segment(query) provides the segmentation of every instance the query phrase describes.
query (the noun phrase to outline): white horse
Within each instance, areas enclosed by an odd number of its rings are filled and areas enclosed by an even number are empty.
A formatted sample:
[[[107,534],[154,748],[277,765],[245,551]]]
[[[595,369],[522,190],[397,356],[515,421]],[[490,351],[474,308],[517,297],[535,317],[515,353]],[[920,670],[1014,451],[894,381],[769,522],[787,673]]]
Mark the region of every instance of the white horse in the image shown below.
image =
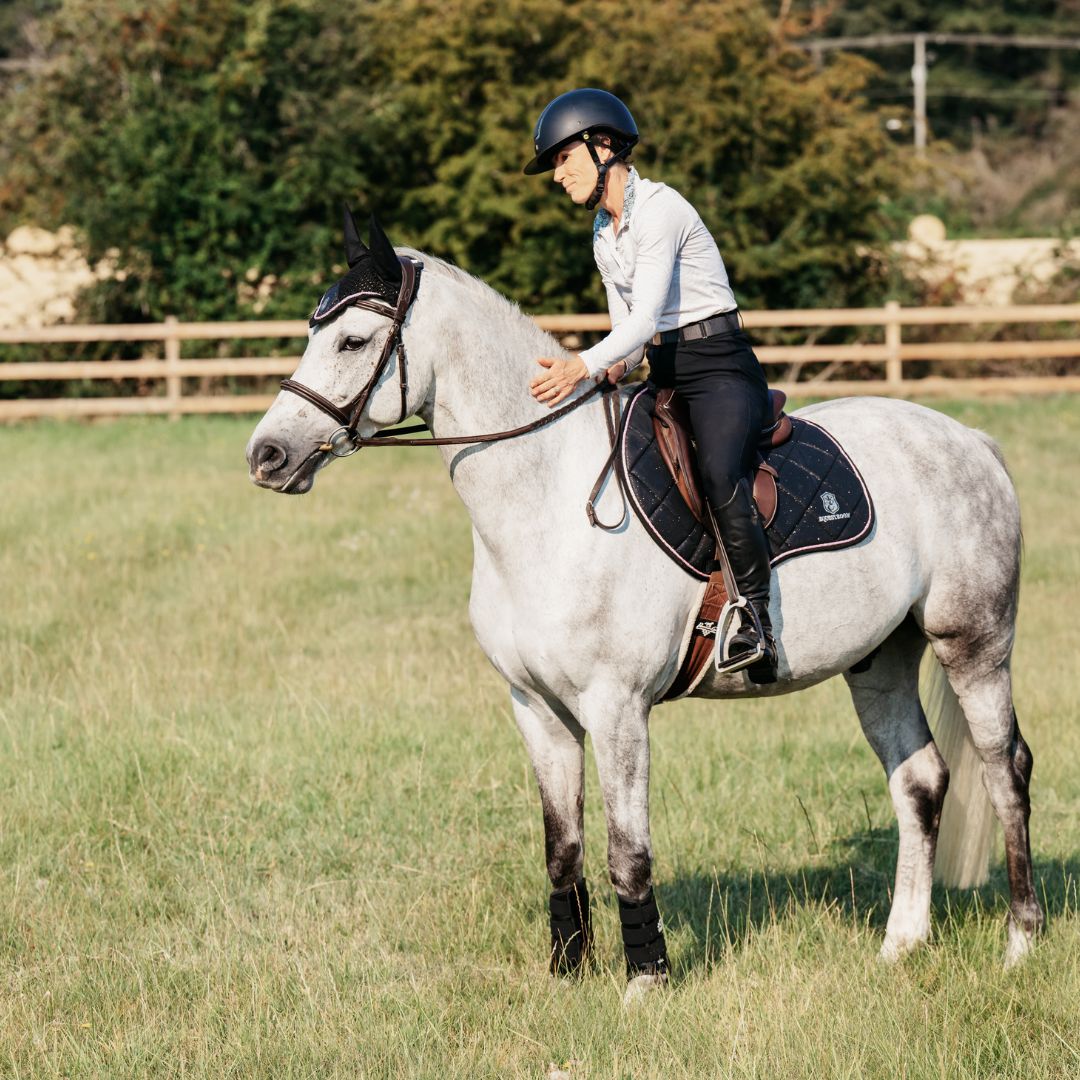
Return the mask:
[[[895,885],[881,956],[896,959],[928,939],[935,853],[950,771],[935,743],[918,695],[919,663],[928,640],[936,657],[935,728],[960,749],[941,833],[938,874],[948,885],[971,886],[986,879],[992,816],[980,813],[980,776],[1003,831],[1011,894],[1006,964],[1027,954],[1044,918],[1034,891],[1028,828],[1031,755],[1019,731],[1012,702],[1010,668],[1018,593],[1020,526],[1017,498],[1001,456],[991,439],[939,413],[904,401],[857,397],[814,405],[799,412],[833,434],[860,468],[876,507],[877,524],[865,541],[841,551],[810,554],[783,562],[773,574],[771,612],[779,653],[779,681],[758,687],[740,673],[705,678],[696,696],[722,698],[790,693],[843,674],[867,739],[883,764],[900,829]],[[587,732],[593,743],[607,817],[609,875],[621,900],[644,902],[651,894],[652,850],[649,821],[649,714],[675,676],[684,632],[697,610],[702,586],[668,559],[634,518],[614,534],[589,527],[583,503],[610,449],[601,400],[596,398],[544,428],[502,443],[438,448],[472,520],[474,555],[470,616],[481,647],[510,686],[513,711],[533,764],[542,800],[548,874],[559,896],[581,880],[583,867],[583,741]],[[561,355],[560,346],[513,305],[479,281],[431,256],[402,251],[423,261],[422,281],[400,333],[407,350],[407,391],[398,384],[403,355],[385,348],[392,320],[373,310],[348,305],[313,330],[294,378],[337,404],[357,398],[385,351],[388,357],[355,427],[369,437],[405,413],[421,416],[436,437],[493,432],[534,421],[547,413],[526,391],[536,356]],[[305,399],[283,391],[259,423],[246,449],[252,480],[274,491],[306,492],[331,455],[319,451],[338,424]],[[631,967],[628,997],[665,981],[665,967]],[[609,481],[599,508],[617,518],[620,493]]]

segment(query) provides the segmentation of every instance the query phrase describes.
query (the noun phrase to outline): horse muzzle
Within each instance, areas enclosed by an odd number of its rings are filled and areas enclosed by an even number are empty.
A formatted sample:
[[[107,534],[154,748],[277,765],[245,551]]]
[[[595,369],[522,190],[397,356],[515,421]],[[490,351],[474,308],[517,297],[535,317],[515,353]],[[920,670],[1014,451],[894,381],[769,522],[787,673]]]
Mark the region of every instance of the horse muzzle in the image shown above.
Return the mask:
[[[255,442],[248,450],[249,476],[253,483],[260,487],[286,494],[304,494],[313,486],[315,474],[323,463],[330,459],[320,447],[304,455],[291,453],[283,446],[270,439],[264,438]]]

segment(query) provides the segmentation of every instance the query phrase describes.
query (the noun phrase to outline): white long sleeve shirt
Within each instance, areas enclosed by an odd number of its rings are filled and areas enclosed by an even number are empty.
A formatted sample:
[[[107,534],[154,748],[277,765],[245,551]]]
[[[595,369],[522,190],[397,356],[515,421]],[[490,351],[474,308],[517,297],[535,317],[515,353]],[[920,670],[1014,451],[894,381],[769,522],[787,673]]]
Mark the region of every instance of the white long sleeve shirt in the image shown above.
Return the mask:
[[[631,167],[618,234],[613,231],[611,215],[601,209],[594,220],[594,257],[606,289],[612,329],[600,342],[579,354],[594,377],[621,359],[627,361],[628,371],[641,362],[645,346],[656,333],[686,326],[737,306],[717,244],[692,205],[673,188],[640,177]]]

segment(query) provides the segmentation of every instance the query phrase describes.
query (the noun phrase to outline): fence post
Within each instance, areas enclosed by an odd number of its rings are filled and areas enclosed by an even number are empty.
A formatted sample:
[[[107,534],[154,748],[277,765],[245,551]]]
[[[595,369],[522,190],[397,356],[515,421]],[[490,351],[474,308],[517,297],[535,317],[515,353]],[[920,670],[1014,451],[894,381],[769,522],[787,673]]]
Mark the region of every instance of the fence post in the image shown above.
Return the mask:
[[[166,398],[173,407],[169,412],[169,418],[174,421],[179,420],[181,415],[180,404],[182,393],[182,383],[180,371],[180,361],[181,345],[179,335],[174,331],[179,319],[174,315],[167,315],[164,320],[166,327],[164,338],[165,361]]]
[[[886,382],[890,390],[897,389],[902,385],[903,377],[901,354],[900,350],[902,341],[900,303],[889,299],[886,303],[885,334],[886,358],[885,370]]]

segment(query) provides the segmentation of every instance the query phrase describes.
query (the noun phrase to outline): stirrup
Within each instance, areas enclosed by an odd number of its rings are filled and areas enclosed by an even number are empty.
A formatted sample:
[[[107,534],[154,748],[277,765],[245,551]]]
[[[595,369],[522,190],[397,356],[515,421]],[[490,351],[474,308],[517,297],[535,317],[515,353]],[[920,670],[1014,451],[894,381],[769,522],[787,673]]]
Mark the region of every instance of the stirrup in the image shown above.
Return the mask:
[[[745,596],[739,595],[734,600],[730,599],[723,605],[718,622],[714,646],[714,668],[717,673],[724,674],[740,671],[762,660],[766,654],[764,634],[760,619],[756,611]],[[730,654],[730,643],[728,632],[732,622],[738,612],[748,614],[756,635],[757,643],[756,648],[733,657]]]

